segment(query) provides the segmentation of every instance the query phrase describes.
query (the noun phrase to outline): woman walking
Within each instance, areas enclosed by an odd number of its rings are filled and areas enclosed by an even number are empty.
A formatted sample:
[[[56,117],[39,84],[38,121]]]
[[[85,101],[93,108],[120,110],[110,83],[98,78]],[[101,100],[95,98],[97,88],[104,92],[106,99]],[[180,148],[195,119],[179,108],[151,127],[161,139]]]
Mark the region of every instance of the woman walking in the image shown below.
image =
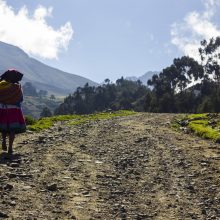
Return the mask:
[[[19,83],[23,76],[23,74],[16,70],[12,69],[10,69],[5,72],[5,73],[1,75],[0,82],[0,131],[2,134],[2,150],[4,151],[8,151],[8,155],[13,153],[13,143],[15,138],[15,134],[22,133],[26,131],[26,126],[23,114],[21,108],[21,103],[23,100],[23,95],[22,91],[21,86]],[[6,139],[8,135],[9,137],[9,142],[7,147]]]

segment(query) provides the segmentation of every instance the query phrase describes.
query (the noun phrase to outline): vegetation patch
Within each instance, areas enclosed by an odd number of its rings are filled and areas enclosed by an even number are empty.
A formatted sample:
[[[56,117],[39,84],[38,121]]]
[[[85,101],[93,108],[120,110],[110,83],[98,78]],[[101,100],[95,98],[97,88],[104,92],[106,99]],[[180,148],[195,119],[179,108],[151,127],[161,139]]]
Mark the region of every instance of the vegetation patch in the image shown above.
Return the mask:
[[[134,111],[130,111],[122,110],[124,111],[120,110],[122,111],[111,112],[107,113],[108,112],[99,113],[95,114],[83,115],[81,117],[74,120],[70,122],[70,125],[76,125],[84,123],[91,121],[104,120],[110,119],[114,117],[127,116],[135,114],[135,112]]]
[[[46,117],[41,118],[38,120],[36,120],[34,124],[30,125],[27,126],[28,130],[36,131],[40,131],[46,129],[47,129],[54,125],[55,122],[62,121],[66,121],[78,118],[81,116],[78,115],[58,115],[60,116]]]
[[[211,114],[204,113],[202,114],[191,114],[187,116],[188,119],[193,120],[209,120],[207,119],[211,118]],[[213,114],[212,114],[213,116],[215,115]]]
[[[137,113],[134,113],[136,112],[123,110],[124,111],[108,112],[98,113],[94,114],[84,115],[62,115],[50,117],[45,117],[35,121],[35,123],[28,125],[28,129],[34,131],[39,131],[50,128],[50,127],[54,125],[55,122],[62,121],[69,121],[69,125],[76,125],[84,123],[91,121],[99,120],[103,120],[110,119],[114,117],[127,116],[132,115]]]
[[[203,138],[208,139],[214,140],[216,142],[220,142],[220,115],[216,113],[209,113],[205,114],[193,114],[180,118],[176,118],[173,124],[173,127],[180,129],[184,131],[191,132]]]

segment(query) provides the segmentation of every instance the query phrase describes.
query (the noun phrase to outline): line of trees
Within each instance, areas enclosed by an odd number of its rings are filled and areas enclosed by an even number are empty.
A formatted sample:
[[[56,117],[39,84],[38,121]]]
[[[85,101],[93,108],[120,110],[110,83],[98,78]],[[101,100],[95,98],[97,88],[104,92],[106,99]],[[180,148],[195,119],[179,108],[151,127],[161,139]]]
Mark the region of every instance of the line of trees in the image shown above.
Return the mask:
[[[139,81],[134,82],[132,81],[126,80],[122,77],[122,78],[117,80],[115,84],[111,83],[109,79],[106,79],[104,84],[100,86],[96,87],[92,87],[87,84],[83,87],[79,87],[74,93],[65,98],[64,102],[55,110],[55,114],[89,114],[98,111],[102,111],[110,109],[112,110],[129,109],[133,109],[137,111],[144,111],[145,100],[144,99],[146,93],[151,90],[145,86]]]
[[[55,110],[55,114],[86,114],[110,109],[114,110],[127,109],[138,111],[159,112],[193,113],[202,112],[220,112],[220,62],[220,37],[216,38],[213,38],[208,41],[205,40],[201,42],[201,47],[199,48],[199,52],[201,59],[200,63],[193,59],[187,56],[174,59],[172,65],[162,70],[159,74],[155,74],[148,82],[147,86],[143,85],[140,81],[135,82],[126,80],[123,78],[117,80],[116,83],[112,83],[107,78],[102,86],[92,87],[87,84],[83,87],[79,87],[74,93],[65,98],[64,102]]]

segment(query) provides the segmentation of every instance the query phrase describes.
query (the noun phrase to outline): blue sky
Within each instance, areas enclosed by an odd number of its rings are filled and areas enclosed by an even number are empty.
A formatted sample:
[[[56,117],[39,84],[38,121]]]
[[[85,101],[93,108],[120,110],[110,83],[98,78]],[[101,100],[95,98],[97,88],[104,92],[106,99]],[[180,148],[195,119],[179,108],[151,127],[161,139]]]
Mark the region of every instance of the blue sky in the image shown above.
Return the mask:
[[[37,0],[33,1],[27,0],[0,0],[0,40],[20,47],[31,56],[49,65],[65,71],[86,77],[97,82],[101,82],[108,78],[113,81],[122,76],[140,76],[149,71],[158,71],[170,65],[174,58],[184,55],[189,55],[197,59],[198,58],[197,49],[201,40],[220,35],[219,24],[220,26],[219,12],[220,0],[61,0]]]

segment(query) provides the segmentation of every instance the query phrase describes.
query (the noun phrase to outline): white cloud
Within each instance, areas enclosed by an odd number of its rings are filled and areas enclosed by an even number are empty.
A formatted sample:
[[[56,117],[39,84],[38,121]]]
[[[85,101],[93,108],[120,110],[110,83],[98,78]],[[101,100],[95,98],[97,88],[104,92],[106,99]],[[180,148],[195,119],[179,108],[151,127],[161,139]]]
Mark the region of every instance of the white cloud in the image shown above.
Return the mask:
[[[174,23],[171,28],[171,43],[178,47],[178,49],[186,55],[193,57],[199,61],[199,56],[198,49],[200,46],[200,42],[205,39],[208,40],[213,37],[220,36],[220,29],[217,24],[215,24],[213,19],[217,12],[219,8],[220,4],[220,0],[202,0],[205,7],[204,11],[200,12],[194,11],[187,14],[183,21],[179,23]]]
[[[47,23],[46,18],[52,16],[52,7],[46,8],[42,6],[38,6],[34,12],[31,16],[26,6],[23,6],[16,14],[12,7],[8,5],[4,0],[0,0],[0,41],[15,45],[21,48],[30,55],[50,59],[57,59],[60,51],[66,50],[71,39],[73,34],[73,30],[70,22],[68,22],[56,30],[51,26]]]

